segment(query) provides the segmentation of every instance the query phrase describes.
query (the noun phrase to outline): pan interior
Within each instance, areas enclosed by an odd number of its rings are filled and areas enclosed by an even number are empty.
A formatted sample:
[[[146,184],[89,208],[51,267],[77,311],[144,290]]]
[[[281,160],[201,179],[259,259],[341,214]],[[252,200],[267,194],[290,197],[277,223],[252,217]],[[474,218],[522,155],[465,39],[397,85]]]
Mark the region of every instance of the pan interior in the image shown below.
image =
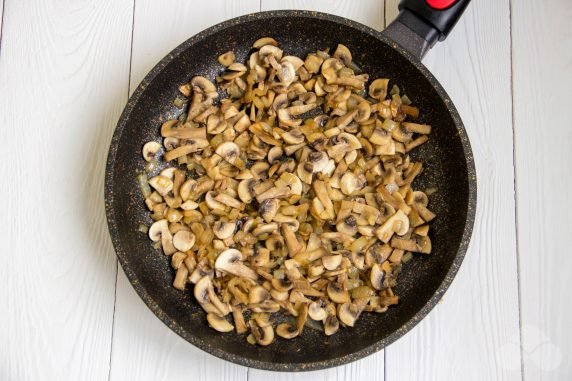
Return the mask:
[[[165,59],[153,79],[145,81],[138,91],[140,96],[120,122],[122,132],[114,147],[115,157],[107,175],[112,179],[106,193],[112,234],[121,263],[137,291],[160,318],[186,339],[215,355],[247,365],[277,369],[303,369],[328,366],[352,360],[355,352],[368,353],[405,325],[425,306],[442,283],[458,252],[467,220],[469,187],[467,163],[459,133],[445,103],[423,73],[396,50],[365,30],[331,19],[314,19],[307,15],[295,18],[275,16],[264,19],[243,19],[241,23],[230,24],[215,33],[206,33],[184,44],[170,61]],[[181,112],[171,103],[178,94],[177,87],[195,75],[205,75],[212,79],[222,68],[216,61],[217,56],[229,50],[234,50],[238,61],[243,61],[250,51],[253,41],[262,36],[274,36],[286,53],[304,57],[308,52],[325,48],[335,49],[338,42],[349,47],[355,61],[371,78],[386,77],[391,79],[390,85],[397,84],[422,111],[418,122],[432,124],[433,130],[429,142],[415,151],[412,158],[424,161],[425,172],[414,184],[416,189],[437,188],[437,193],[430,197],[430,208],[439,216],[432,225],[433,255],[416,257],[403,267],[396,290],[401,302],[384,314],[364,313],[354,329],[341,329],[335,336],[327,337],[317,331],[307,328],[301,337],[288,341],[279,339],[269,347],[263,348],[246,344],[245,337],[234,334],[220,334],[207,327],[205,314],[193,299],[191,286],[183,293],[171,287],[174,274],[169,265],[169,258],[152,248],[147,237],[137,230],[139,223],[150,225],[150,218],[137,185],[136,177],[146,164],[141,157],[141,145],[150,140],[160,141],[159,129],[162,122],[177,116]]]

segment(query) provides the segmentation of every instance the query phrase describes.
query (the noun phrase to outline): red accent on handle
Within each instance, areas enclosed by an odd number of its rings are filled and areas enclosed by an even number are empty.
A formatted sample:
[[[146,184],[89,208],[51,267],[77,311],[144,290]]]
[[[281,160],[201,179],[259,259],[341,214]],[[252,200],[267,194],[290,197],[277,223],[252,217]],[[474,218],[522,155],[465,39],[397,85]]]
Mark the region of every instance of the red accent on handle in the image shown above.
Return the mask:
[[[427,4],[431,7],[438,10],[443,10],[453,5],[457,0],[426,0]]]

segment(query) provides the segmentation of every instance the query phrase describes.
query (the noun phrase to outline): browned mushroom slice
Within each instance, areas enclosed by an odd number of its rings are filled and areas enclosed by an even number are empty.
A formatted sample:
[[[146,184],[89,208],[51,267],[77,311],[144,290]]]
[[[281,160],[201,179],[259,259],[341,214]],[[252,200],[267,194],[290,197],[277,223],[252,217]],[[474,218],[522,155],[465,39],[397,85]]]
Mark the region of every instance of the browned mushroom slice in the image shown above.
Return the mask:
[[[215,269],[222,271],[238,276],[254,280],[258,280],[258,275],[251,269],[242,263],[242,255],[239,250],[233,249],[227,249],[219,254],[216,260],[215,265]]]
[[[274,332],[272,326],[268,326],[263,328],[259,327],[253,319],[249,321],[251,332],[257,344],[263,346],[267,346],[271,344],[274,339]]]
[[[329,315],[324,321],[324,331],[325,335],[330,336],[336,333],[339,329],[339,321],[336,317],[335,315]]]
[[[226,333],[231,331],[234,330],[234,326],[223,317],[220,316],[213,313],[208,313],[207,316],[207,320],[210,327],[220,332]]]
[[[297,337],[299,334],[298,330],[293,326],[289,324],[285,323],[281,323],[283,324],[279,324],[276,328],[276,334],[281,337],[287,339],[291,339]]]

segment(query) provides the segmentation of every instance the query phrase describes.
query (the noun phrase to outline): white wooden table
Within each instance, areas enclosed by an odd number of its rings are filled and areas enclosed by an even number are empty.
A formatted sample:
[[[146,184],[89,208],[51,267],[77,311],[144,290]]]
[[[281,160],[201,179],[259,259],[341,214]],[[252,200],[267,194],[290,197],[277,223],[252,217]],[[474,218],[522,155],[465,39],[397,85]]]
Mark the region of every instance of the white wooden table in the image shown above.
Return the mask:
[[[232,17],[261,10],[292,8],[319,10],[347,17],[381,30],[395,16],[397,0],[299,0],[66,0],[4,0],[0,5],[2,15],[0,53],[0,174],[0,195],[3,202],[0,229],[0,380],[221,380],[225,381],[332,380],[572,380],[572,288],[568,282],[572,269],[572,176],[572,122],[572,2],[568,0],[475,0],[448,40],[431,51],[424,61],[449,92],[465,122],[475,155],[479,190],[477,217],[471,246],[462,268],[444,299],[422,323],[387,349],[349,365],[308,374],[273,373],[237,366],[210,356],[180,339],[158,320],[136,295],[116,261],[107,231],[103,202],[104,165],[112,132],[130,93],[159,59],[187,38],[209,26]]]

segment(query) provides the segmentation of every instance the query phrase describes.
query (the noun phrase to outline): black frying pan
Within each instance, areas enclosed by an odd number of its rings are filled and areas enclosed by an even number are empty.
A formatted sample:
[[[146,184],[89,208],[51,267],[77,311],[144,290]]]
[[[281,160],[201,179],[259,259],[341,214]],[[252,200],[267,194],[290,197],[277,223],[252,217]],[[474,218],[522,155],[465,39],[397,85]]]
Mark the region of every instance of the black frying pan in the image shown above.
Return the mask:
[[[210,28],[189,39],[166,56],[145,78],[130,99],[117,126],[110,148],[106,170],[105,197],[109,228],[119,261],[132,285],[151,310],[169,327],[192,344],[216,356],[242,365],[264,369],[293,371],[319,369],[344,364],[378,351],[407,332],[425,316],[442,297],[460,266],[470,239],[475,214],[476,198],[476,178],[471,148],[461,120],[451,101],[439,83],[420,62],[420,58],[438,40],[444,39],[470,0],[459,0],[451,7],[443,11],[433,9],[421,0],[404,0],[400,6],[401,12],[397,20],[381,33],[349,20],[321,13],[298,11],[265,12],[236,18]],[[253,42],[262,36],[273,36],[287,53],[303,57],[309,52],[343,43],[351,50],[355,61],[371,78],[386,77],[401,87],[421,110],[420,122],[432,124],[433,130],[429,142],[414,152],[414,157],[424,162],[425,170],[416,183],[418,190],[437,186],[438,192],[430,197],[430,208],[439,215],[432,225],[433,255],[417,256],[403,268],[396,290],[401,302],[384,314],[363,313],[354,329],[341,329],[335,336],[327,337],[313,329],[306,329],[301,337],[288,341],[279,338],[269,347],[250,346],[243,335],[221,334],[208,328],[204,312],[194,300],[190,287],[183,293],[171,287],[174,274],[169,265],[169,259],[152,248],[147,237],[137,231],[140,223],[149,225],[151,221],[137,185],[136,175],[146,165],[141,156],[142,145],[149,140],[160,140],[159,129],[163,121],[175,118],[181,111],[171,104],[178,92],[176,87],[196,75],[206,75],[212,79],[222,69],[216,59],[219,54],[233,49],[239,62],[246,58]],[[448,0],[426,0],[436,7]]]

